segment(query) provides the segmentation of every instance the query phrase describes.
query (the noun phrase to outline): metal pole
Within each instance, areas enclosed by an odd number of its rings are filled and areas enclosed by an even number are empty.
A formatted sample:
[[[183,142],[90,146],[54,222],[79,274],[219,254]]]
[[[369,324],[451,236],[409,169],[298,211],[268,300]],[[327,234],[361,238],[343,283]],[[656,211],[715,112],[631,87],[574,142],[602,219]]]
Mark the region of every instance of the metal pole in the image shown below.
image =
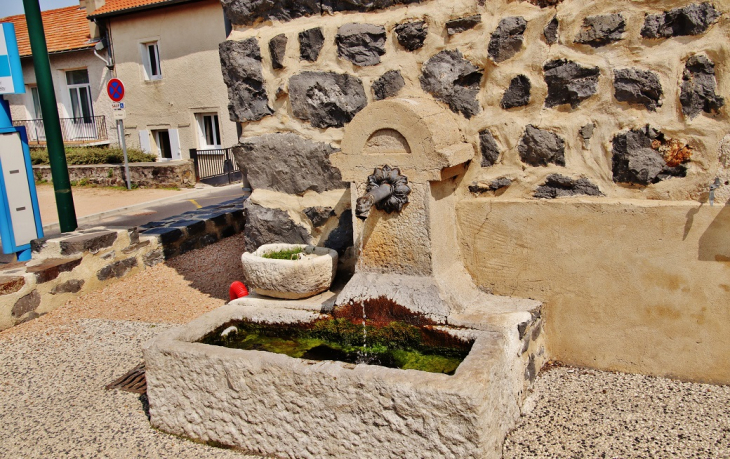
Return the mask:
[[[77,227],[77,223],[64,146],[50,66],[43,25],[38,0],[23,0],[33,60],[45,130],[53,183],[60,227],[62,232],[74,231]]]
[[[124,132],[124,125],[123,120],[117,120],[118,135],[122,147],[124,159],[126,181],[128,190],[131,190],[130,174],[129,169],[127,150],[126,146],[126,142]]]

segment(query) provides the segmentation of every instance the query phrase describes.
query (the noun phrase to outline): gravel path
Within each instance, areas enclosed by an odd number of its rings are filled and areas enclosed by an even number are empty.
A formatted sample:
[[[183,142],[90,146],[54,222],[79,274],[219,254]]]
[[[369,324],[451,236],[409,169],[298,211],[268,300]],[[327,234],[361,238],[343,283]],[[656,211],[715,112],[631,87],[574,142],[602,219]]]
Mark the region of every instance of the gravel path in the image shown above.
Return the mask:
[[[243,239],[240,235],[177,258],[120,281],[100,291],[76,298],[50,314],[0,333],[0,458],[253,458],[239,452],[201,445],[151,429],[140,396],[116,390],[108,391],[103,387],[141,362],[141,343],[163,330],[188,321],[225,303],[230,282],[239,278]],[[543,373],[537,380],[534,396],[528,402],[529,409],[505,442],[504,458],[730,458],[730,387],[683,383],[666,379],[559,367]]]

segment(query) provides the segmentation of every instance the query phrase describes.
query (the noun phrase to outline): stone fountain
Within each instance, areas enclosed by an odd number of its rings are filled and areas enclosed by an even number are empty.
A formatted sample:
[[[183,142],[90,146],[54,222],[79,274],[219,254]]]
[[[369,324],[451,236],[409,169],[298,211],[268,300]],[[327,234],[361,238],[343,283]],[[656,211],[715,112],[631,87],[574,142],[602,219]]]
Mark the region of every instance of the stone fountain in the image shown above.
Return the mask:
[[[543,344],[541,306],[537,301],[490,295],[477,289],[464,267],[459,251],[455,212],[456,190],[475,151],[465,141],[451,113],[426,99],[392,99],[369,104],[347,125],[341,151],[330,158],[351,186],[355,245],[358,255],[355,276],[338,292],[329,291],[304,300],[279,300],[255,295],[232,302],[148,343],[144,349],[151,422],[158,429],[193,439],[279,457],[501,457],[501,443],[519,415],[524,396],[546,356]],[[235,320],[286,324],[310,321],[325,316],[335,308],[383,297],[450,329],[450,333],[473,341],[472,349],[453,375],[438,374],[335,361],[314,361],[266,352],[226,348],[200,343],[202,337]]]

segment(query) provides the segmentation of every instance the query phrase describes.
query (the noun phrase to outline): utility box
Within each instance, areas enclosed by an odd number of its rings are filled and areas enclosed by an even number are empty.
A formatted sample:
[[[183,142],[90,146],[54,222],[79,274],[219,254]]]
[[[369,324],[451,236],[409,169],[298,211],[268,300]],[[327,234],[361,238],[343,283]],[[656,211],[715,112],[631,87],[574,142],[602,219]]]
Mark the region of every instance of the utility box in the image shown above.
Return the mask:
[[[35,239],[43,237],[43,232],[34,177],[26,133],[24,127],[13,127],[9,128],[0,128],[0,217],[0,237],[2,241],[3,252],[7,254],[18,252],[18,261],[24,261],[30,258],[30,242]]]

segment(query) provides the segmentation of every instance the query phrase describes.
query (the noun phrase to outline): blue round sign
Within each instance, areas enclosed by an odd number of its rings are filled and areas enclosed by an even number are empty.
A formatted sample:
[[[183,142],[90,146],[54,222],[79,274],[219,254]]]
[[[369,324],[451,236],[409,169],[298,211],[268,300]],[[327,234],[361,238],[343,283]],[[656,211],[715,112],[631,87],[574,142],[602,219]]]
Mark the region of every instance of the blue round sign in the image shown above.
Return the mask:
[[[124,86],[122,82],[116,78],[112,78],[109,82],[107,86],[107,91],[109,96],[112,101],[116,102],[120,102],[124,98],[125,92]]]

